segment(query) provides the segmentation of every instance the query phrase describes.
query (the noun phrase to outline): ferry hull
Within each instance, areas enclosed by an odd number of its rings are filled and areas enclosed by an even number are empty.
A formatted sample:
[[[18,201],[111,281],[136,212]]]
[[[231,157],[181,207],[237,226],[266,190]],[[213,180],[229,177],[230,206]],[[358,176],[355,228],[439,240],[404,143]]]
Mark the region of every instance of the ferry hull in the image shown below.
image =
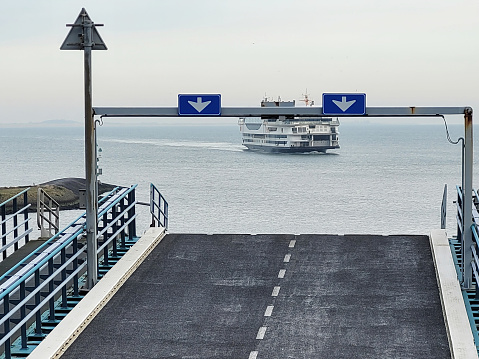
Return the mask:
[[[248,144],[243,144],[248,150],[269,153],[298,153],[319,152],[326,153],[327,150],[332,149],[337,149],[341,147],[337,146],[327,146],[305,147],[285,147],[267,146]]]

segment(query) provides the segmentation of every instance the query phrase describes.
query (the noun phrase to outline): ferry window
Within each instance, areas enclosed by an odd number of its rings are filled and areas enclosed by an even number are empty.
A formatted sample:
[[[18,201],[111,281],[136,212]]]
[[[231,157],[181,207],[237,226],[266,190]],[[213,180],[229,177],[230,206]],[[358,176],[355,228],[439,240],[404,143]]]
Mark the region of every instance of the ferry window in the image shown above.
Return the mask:
[[[268,130],[271,131],[277,131],[277,128],[275,127],[269,127]]]
[[[297,133],[297,129],[296,128],[292,128],[292,132],[295,133]]]

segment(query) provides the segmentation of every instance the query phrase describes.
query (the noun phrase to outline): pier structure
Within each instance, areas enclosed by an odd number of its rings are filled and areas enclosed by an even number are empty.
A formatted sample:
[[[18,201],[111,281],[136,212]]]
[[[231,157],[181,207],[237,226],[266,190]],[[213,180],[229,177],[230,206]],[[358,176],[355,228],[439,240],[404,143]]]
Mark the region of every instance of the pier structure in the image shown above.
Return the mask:
[[[102,218],[111,224],[99,224],[103,232],[97,252],[100,262],[97,285],[85,291],[74,281],[71,290],[61,284],[71,281],[67,274],[79,277],[81,267],[86,270],[84,250],[79,244],[84,223],[76,221],[49,242],[33,250],[30,262],[20,261],[14,268],[14,277],[5,272],[1,278],[0,299],[3,308],[27,310],[25,319],[12,312],[4,312],[0,320],[0,329],[23,327],[19,338],[2,336],[2,343],[11,345],[4,358],[73,358],[86,353],[93,357],[188,357],[192,353],[202,358],[249,358],[288,357],[307,358],[317,356],[328,358],[354,357],[389,358],[405,357],[424,358],[477,358],[477,350],[474,343],[478,333],[473,331],[475,302],[465,300],[475,296],[461,288],[456,269],[461,250],[453,250],[456,239],[448,239],[444,230],[433,230],[430,236],[396,235],[248,234],[175,234],[166,232],[164,199],[152,190],[152,200],[156,203],[150,206],[154,226],[138,239],[132,226],[136,213],[129,203],[134,204],[133,188],[114,191],[99,207]],[[46,299],[38,307],[45,312],[29,312],[39,290]],[[38,278],[43,286],[38,289],[29,278]],[[51,272],[57,266],[57,275]]]

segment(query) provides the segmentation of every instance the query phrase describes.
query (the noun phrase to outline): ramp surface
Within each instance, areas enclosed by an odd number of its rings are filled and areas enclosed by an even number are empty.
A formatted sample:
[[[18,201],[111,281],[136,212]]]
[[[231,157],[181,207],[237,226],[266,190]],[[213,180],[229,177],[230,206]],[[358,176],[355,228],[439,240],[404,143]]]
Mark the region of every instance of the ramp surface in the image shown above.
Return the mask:
[[[62,358],[90,357],[95,358],[298,358],[451,358],[429,245],[427,236],[245,235],[212,235],[168,234],[66,351]]]

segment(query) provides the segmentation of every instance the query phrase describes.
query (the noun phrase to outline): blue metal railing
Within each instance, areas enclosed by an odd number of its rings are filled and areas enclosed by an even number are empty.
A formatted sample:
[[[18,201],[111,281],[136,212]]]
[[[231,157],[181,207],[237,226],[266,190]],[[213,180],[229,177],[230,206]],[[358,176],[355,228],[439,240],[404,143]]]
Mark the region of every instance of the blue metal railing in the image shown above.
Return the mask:
[[[33,259],[37,258],[38,254],[44,251],[54,243],[58,241],[61,238],[67,235],[71,235],[76,227],[82,227],[83,232],[83,223],[86,219],[86,215],[84,212],[83,214],[71,222],[62,230],[54,236],[38,247],[36,250],[25,257],[0,277],[0,292],[4,282],[14,276],[18,271],[26,266],[31,263]],[[99,203],[100,205],[113,195],[118,191],[118,187],[117,187],[100,199]]]
[[[85,214],[72,222],[69,226],[53,237],[38,249],[0,278],[0,344],[4,349],[4,357],[9,359],[13,355],[28,355],[39,342],[59,321],[56,315],[58,309],[66,310],[71,308],[71,298],[81,298],[80,288],[86,269],[86,246],[81,242],[85,228]],[[99,228],[97,253],[101,258],[102,266],[110,266],[114,260],[118,260],[118,252],[126,247],[127,243],[132,241],[135,234],[135,186],[128,188],[117,188],[103,198],[98,213]],[[97,275],[101,277],[100,271]]]
[[[27,191],[31,188],[27,188],[11,198],[0,204],[0,230],[1,246],[0,250],[3,260],[10,254],[18,250],[20,242],[23,238],[26,244],[29,240],[29,235],[33,229],[29,227],[28,209],[32,206],[27,202]],[[20,209],[18,201],[20,198],[24,199]],[[11,210],[11,214],[7,214],[7,208]]]
[[[462,281],[462,274],[463,270],[472,270],[472,274],[475,290],[462,290],[464,302],[476,346],[479,354],[479,333],[478,329],[479,325],[479,252],[478,248],[479,240],[479,196],[476,190],[473,190],[472,197],[472,216],[473,222],[471,227],[472,233],[472,244],[470,248],[465,248],[463,237],[464,230],[463,201],[462,187],[456,185],[457,193],[457,238],[450,239],[451,249],[458,273],[458,278]],[[472,260],[469,264],[464,262],[464,252],[469,249],[472,253]]]
[[[463,213],[462,208],[463,206],[462,189],[461,187],[457,185],[456,187],[457,197],[456,205],[457,211],[456,210],[457,230],[457,238],[461,243],[462,241],[463,227]]]
[[[150,212],[152,215],[152,226],[156,226],[154,225],[165,227],[163,228],[168,229],[168,204],[157,188],[152,184],[150,184]]]

